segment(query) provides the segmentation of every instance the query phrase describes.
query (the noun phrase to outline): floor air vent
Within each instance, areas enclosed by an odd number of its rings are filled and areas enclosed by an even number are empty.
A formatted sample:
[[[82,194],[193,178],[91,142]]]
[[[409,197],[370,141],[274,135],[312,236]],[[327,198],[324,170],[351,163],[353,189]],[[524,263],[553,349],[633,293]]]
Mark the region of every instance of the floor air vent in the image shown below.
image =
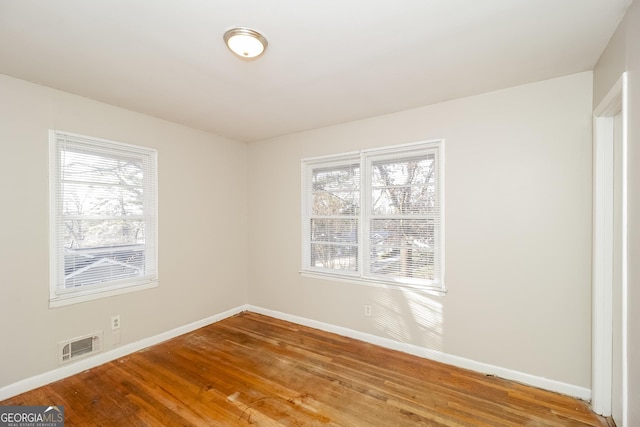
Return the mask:
[[[101,351],[103,336],[103,332],[100,332],[81,337],[75,338],[71,340],[61,342],[58,344],[59,350],[59,364],[63,364],[79,358],[82,358]]]

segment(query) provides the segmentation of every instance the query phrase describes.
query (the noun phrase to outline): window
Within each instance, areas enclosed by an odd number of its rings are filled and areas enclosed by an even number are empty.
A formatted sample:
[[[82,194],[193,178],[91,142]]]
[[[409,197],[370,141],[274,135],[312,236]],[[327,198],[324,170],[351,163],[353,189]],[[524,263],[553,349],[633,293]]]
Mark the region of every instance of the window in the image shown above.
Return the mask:
[[[444,142],[440,140],[302,160],[303,240],[303,273],[364,282],[413,287],[429,290],[444,291],[443,180]]]
[[[51,262],[50,306],[54,307],[140,289],[157,286],[157,154],[155,150],[57,131],[50,131],[50,240]]]

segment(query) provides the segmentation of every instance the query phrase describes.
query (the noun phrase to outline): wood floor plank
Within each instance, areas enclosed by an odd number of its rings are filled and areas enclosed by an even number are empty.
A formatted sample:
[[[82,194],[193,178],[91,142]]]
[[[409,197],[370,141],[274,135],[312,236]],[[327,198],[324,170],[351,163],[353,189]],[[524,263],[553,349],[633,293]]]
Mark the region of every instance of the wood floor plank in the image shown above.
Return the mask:
[[[552,426],[610,426],[610,421],[591,412],[588,403],[561,395],[446,365],[341,336],[245,311],[238,315],[90,370],[4,401],[0,405],[61,405],[65,407],[65,426],[335,426],[485,426],[489,427]]]

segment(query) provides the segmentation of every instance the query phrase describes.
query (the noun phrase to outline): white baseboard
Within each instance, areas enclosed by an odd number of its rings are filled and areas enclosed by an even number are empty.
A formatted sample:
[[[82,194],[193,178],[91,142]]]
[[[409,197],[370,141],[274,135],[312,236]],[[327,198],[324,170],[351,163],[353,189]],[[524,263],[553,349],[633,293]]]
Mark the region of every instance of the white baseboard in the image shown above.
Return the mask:
[[[244,311],[248,310],[248,306],[243,305],[226,311],[189,324],[173,329],[169,331],[109,350],[50,371],[34,376],[0,388],[0,401],[4,400],[22,393],[51,383],[95,367],[127,355],[143,349],[160,343],[232,316]]]
[[[170,339],[235,315],[243,311],[250,311],[363,341],[380,346],[486,374],[493,375],[510,380],[575,397],[587,401],[591,400],[591,390],[586,388],[560,382],[456,356],[410,344],[400,342],[390,339],[342,327],[252,305],[246,304],[157,335],[140,340],[114,349],[17,382],[0,388],[0,400],[4,400],[22,393],[76,374]]]
[[[425,358],[486,374],[491,375],[574,397],[587,401],[591,401],[591,389],[565,383],[501,367],[488,364],[426,348],[342,327],[256,306],[248,305],[246,310],[284,320],[367,342],[373,344]]]

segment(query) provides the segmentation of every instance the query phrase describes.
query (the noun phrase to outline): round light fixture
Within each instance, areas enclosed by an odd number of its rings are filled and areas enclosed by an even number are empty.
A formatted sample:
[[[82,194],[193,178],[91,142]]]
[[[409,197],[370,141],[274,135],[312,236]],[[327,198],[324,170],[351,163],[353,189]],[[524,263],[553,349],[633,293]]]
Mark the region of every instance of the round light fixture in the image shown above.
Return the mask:
[[[225,42],[230,50],[239,57],[246,60],[251,60],[261,55],[265,50],[268,44],[266,38],[258,32],[252,29],[244,27],[236,27],[225,32],[223,37]]]

